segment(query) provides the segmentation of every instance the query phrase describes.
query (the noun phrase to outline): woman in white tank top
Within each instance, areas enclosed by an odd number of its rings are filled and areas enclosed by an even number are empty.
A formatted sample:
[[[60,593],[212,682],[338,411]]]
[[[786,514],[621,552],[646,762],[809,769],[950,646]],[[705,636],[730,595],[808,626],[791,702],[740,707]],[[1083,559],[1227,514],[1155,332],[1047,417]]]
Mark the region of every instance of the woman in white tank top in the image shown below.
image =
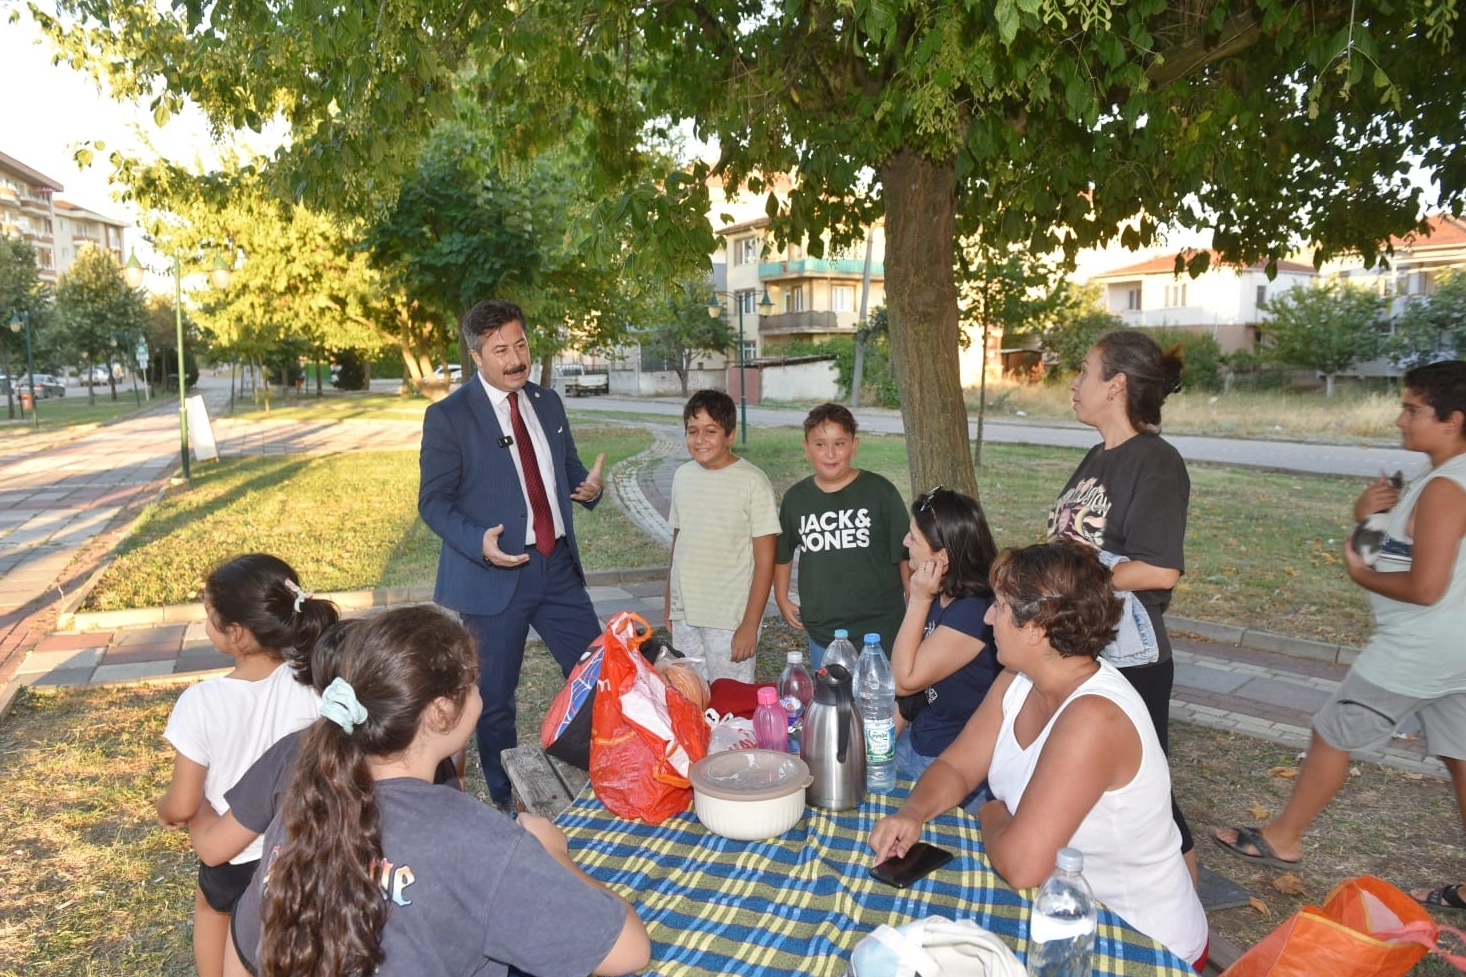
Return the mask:
[[[870,841],[878,859],[900,855],[919,839],[924,821],[953,807],[986,777],[996,798],[980,809],[985,851],[994,869],[1015,889],[1037,886],[1052,870],[1059,847],[1073,846],[1085,853],[1085,875],[1099,899],[1133,925],[1200,969],[1206,954],[1208,924],[1180,852],[1179,834],[1171,815],[1169,769],[1142,699],[1121,675],[1097,655],[1113,638],[1121,607],[1109,583],[1109,575],[1092,551],[1075,543],[1055,542],[1004,552],[992,568],[994,603],[989,613],[999,659],[1006,669],[960,736],[925,772],[898,813],[877,823]]]

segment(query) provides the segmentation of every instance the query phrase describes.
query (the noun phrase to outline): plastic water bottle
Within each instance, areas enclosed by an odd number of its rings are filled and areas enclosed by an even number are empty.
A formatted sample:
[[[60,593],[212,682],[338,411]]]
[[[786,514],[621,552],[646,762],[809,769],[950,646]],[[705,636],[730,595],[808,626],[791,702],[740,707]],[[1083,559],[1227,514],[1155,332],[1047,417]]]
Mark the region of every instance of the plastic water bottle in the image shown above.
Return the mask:
[[[869,633],[864,636],[864,645],[857,661],[854,677],[854,697],[860,711],[865,735],[867,789],[873,792],[886,792],[894,788],[896,781],[895,748],[895,683],[887,658],[881,646],[879,634]]]
[[[796,650],[786,653],[787,664],[778,682],[778,691],[781,704],[788,716],[788,745],[791,753],[799,753],[804,713],[814,694],[813,679],[803,662],[802,652]]]
[[[1091,972],[1091,959],[1097,925],[1096,905],[1091,889],[1082,874],[1083,856],[1080,850],[1066,847],[1058,850],[1055,870],[1040,887],[1031,910],[1027,972],[1031,977],[1088,977]]]
[[[753,719],[756,744],[758,748],[783,752],[788,752],[788,715],[780,704],[777,690],[769,685],[758,688],[757,697],[757,706]]]
[[[821,664],[821,668],[833,664],[841,664],[853,678],[855,674],[858,657],[854,645],[850,642],[847,629],[842,628],[834,630],[834,638],[826,648]]]

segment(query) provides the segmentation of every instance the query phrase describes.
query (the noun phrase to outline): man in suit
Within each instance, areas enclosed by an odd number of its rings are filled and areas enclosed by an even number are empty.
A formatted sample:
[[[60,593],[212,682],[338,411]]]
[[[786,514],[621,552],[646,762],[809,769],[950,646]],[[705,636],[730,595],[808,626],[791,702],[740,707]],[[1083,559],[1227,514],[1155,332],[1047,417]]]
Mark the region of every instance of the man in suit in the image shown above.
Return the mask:
[[[454,392],[426,410],[420,458],[419,514],[443,542],[434,593],[436,602],[457,611],[478,642],[483,710],[475,735],[493,803],[507,809],[511,787],[500,761],[500,751],[517,745],[515,697],[528,629],[532,624],[566,675],[601,629],[588,594],[574,533],[571,500],[591,508],[601,499],[603,454],[588,472],[579,458],[561,400],[553,391],[528,382],[530,357],[521,310],[511,302],[490,299],[474,306],[461,321],[461,337],[478,370]]]

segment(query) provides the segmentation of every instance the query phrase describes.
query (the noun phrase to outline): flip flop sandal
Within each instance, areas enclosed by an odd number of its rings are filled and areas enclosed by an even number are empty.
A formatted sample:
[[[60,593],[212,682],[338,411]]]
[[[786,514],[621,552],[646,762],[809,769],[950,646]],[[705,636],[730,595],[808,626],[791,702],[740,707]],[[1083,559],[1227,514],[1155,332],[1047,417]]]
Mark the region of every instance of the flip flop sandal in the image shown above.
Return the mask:
[[[1461,885],[1446,885],[1430,891],[1427,895],[1416,900],[1423,905],[1435,909],[1466,910],[1466,902],[1460,894]]]
[[[1301,864],[1301,859],[1289,860],[1279,858],[1274,850],[1261,834],[1259,827],[1233,827],[1237,835],[1236,843],[1228,843],[1212,834],[1212,840],[1230,855],[1246,862],[1284,870],[1296,868]],[[1252,852],[1244,851],[1251,847]]]

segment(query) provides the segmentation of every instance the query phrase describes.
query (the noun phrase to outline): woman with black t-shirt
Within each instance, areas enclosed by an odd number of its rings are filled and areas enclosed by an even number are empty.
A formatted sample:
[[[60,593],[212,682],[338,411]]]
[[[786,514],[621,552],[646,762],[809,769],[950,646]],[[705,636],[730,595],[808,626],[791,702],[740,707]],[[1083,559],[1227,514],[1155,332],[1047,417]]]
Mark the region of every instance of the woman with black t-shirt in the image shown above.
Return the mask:
[[[1103,439],[1082,460],[1049,512],[1047,537],[1079,540],[1094,548],[1112,569],[1112,584],[1117,592],[1130,592],[1136,612],[1147,620],[1155,640],[1144,643],[1150,662],[1136,665],[1135,647],[1125,649],[1119,670],[1144,699],[1163,749],[1168,749],[1168,709],[1175,671],[1163,616],[1184,567],[1183,551],[1190,483],[1183,460],[1173,446],[1159,436],[1162,403],[1178,386],[1183,364],[1177,348],[1163,352],[1153,339],[1139,332],[1122,330],[1103,335],[1087,353],[1070,388],[1076,419],[1096,429]],[[1182,850],[1195,879],[1194,838],[1173,799],[1173,814],[1182,837]]]

